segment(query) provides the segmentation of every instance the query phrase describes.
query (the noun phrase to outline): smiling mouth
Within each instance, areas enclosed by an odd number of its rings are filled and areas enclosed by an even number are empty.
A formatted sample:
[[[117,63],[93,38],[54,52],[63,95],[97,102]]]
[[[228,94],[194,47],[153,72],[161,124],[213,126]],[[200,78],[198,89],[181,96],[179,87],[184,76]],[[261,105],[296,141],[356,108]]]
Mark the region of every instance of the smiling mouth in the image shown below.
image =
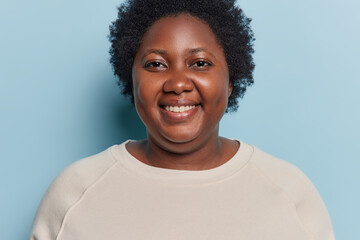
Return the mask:
[[[192,109],[196,107],[196,105],[188,105],[186,106],[163,106],[163,107],[166,111],[178,113],[184,112]]]
[[[199,104],[189,103],[194,105],[162,105],[160,109],[161,109],[162,116],[168,121],[172,122],[186,121],[193,118],[195,114],[197,114],[199,111],[201,104]]]

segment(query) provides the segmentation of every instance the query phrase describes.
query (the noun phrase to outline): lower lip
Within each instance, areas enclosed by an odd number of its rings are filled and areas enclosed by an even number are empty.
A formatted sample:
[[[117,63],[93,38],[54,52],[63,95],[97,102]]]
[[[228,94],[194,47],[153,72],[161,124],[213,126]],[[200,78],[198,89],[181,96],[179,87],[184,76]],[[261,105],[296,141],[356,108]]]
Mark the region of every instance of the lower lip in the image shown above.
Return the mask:
[[[165,109],[161,107],[160,110],[163,116],[164,115],[167,119],[171,120],[176,121],[183,121],[188,119],[195,115],[198,110],[199,110],[200,106],[201,105],[198,105],[194,108],[190,109],[186,111],[180,112],[174,112],[168,111]]]

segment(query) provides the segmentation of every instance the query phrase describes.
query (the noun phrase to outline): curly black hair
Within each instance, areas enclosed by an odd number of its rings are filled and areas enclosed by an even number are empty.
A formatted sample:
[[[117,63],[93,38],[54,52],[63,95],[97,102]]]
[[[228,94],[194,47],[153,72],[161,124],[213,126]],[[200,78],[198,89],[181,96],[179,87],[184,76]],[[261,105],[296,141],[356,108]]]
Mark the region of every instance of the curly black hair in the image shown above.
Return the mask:
[[[166,0],[126,0],[118,9],[118,17],[116,21],[112,22],[109,28],[110,32],[108,37],[111,44],[110,51],[110,60],[115,74],[119,79],[118,83],[122,90],[122,94],[131,98],[131,102],[134,103],[134,98],[132,90],[132,67],[134,59],[144,34],[151,25],[157,20],[163,17],[174,16],[184,13],[189,14],[206,22],[213,31],[224,51],[229,70],[229,77],[233,87],[232,93],[228,100],[228,104],[226,112],[232,111],[236,111],[238,107],[238,99],[243,97],[247,87],[253,84],[253,71],[255,66],[252,55],[254,52],[253,45],[254,37],[250,25],[251,19],[246,17],[241,9],[236,5],[235,0],[176,0],[172,1]]]

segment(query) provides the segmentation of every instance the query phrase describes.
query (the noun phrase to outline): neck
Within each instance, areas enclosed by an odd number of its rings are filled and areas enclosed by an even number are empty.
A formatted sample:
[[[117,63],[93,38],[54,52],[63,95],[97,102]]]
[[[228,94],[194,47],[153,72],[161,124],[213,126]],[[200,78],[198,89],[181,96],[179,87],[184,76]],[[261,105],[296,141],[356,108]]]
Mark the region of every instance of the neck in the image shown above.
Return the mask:
[[[201,170],[210,169],[218,166],[222,164],[224,159],[224,139],[220,137],[217,134],[207,139],[205,143],[204,143],[194,147],[192,143],[186,144],[179,144],[174,148],[180,149],[180,147],[182,151],[173,152],[163,148],[158,144],[150,137],[143,142],[145,151],[144,157],[145,163],[152,166],[171,169],[184,170]]]

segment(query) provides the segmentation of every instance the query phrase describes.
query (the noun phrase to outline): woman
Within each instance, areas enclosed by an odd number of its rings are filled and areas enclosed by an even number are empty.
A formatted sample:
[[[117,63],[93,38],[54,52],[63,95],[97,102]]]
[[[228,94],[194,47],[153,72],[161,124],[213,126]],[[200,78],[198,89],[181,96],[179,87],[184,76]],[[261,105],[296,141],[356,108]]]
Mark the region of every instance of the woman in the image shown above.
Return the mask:
[[[253,82],[252,43],[253,39],[248,20],[233,1],[219,0],[195,1],[184,0],[176,1],[161,1],[129,0],[119,8],[118,19],[110,26],[111,62],[123,88],[123,93],[130,96],[140,117],[147,129],[147,139],[140,141],[129,141],[109,148],[103,152],[76,162],[59,175],[47,192],[40,206],[35,220],[31,239],[87,239],[198,239],[251,239],[301,240],[306,239],[327,240],[334,239],[330,220],[323,202],[311,182],[295,167],[271,156],[252,146],[238,140],[219,137],[219,121],[225,112],[237,110],[237,100]]]

